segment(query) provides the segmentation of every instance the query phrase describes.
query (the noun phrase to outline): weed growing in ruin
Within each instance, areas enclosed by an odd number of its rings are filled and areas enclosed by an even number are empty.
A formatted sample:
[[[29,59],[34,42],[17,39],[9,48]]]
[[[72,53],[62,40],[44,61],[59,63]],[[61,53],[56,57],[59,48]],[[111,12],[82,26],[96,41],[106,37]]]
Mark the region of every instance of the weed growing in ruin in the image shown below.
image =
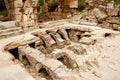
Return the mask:
[[[84,0],[83,0],[79,2],[78,5],[78,9],[80,10],[84,10],[86,8],[86,4]]]
[[[22,8],[20,8],[19,12],[23,13],[25,10]]]
[[[58,4],[58,0],[49,0],[48,3],[48,11],[51,12],[55,11],[56,7],[57,9]]]

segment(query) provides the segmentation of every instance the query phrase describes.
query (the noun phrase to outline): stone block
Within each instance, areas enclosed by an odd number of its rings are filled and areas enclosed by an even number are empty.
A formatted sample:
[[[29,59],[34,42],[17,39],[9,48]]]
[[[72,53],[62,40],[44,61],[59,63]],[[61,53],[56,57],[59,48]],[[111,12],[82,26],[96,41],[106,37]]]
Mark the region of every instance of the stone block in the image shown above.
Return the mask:
[[[15,8],[19,8],[23,7],[23,3],[22,0],[15,0],[14,2],[14,6]]]
[[[93,13],[98,19],[98,20],[106,18],[108,16],[103,12],[101,12],[98,8],[94,8],[96,9],[93,9]]]
[[[65,29],[62,29],[58,30],[58,32],[65,40],[69,40],[67,32],[66,33]]]
[[[82,37],[79,41],[80,43],[88,45],[94,44],[94,40],[91,39],[86,37]]]
[[[75,46],[70,46],[68,49],[72,50],[75,54],[81,55],[85,54],[86,50],[81,46],[79,46],[81,45],[77,46],[73,45]]]
[[[108,22],[114,24],[118,24],[119,26],[120,22],[120,17],[109,17],[105,20]]]
[[[119,30],[120,29],[120,25],[114,24],[113,25],[113,29],[115,30]]]
[[[117,16],[119,11],[119,8],[113,8],[111,9],[107,9],[107,12],[108,16]]]
[[[37,70],[38,73],[39,71],[42,67],[42,64],[38,63],[35,65],[35,69]]]

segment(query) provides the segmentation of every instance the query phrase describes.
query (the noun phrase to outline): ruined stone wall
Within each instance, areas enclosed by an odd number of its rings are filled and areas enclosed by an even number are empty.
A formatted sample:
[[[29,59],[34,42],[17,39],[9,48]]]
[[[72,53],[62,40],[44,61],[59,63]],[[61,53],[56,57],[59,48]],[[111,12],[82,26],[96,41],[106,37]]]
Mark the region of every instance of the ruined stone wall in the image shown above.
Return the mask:
[[[56,20],[64,18],[69,18],[67,17],[74,15],[72,14],[76,14],[80,11],[77,11],[77,7],[78,3],[77,5],[78,1],[79,0],[58,0],[59,2],[58,1],[58,6],[56,10],[52,12],[49,12],[48,10],[47,3],[45,3],[44,7],[45,5],[43,13],[44,14],[44,18],[47,19]]]
[[[37,8],[38,0],[5,0],[5,3],[8,11],[8,15],[11,20],[20,20],[21,22],[22,28],[26,31],[31,30],[37,27],[37,19],[38,21],[37,14]]]
[[[108,2],[103,1],[99,1],[97,2],[98,6],[97,7],[93,9],[93,12],[98,22],[98,25],[105,28],[110,28],[116,30],[120,30],[120,4],[115,4],[114,1]]]
[[[74,16],[75,14],[79,14],[79,15],[83,16],[82,13],[84,14],[85,13],[89,15],[90,14],[91,14],[93,18],[89,17],[89,20],[96,21],[94,22],[98,24],[98,26],[106,28],[112,28],[110,29],[120,30],[120,4],[115,4],[114,1],[109,2],[106,0],[85,0],[85,1],[87,5],[85,10],[80,12],[77,8],[77,7],[75,6],[79,4],[75,2],[79,2],[81,0],[59,0],[59,4],[57,10],[56,10],[53,12],[48,12],[46,7],[45,18],[45,19],[49,19],[53,20],[67,18]]]

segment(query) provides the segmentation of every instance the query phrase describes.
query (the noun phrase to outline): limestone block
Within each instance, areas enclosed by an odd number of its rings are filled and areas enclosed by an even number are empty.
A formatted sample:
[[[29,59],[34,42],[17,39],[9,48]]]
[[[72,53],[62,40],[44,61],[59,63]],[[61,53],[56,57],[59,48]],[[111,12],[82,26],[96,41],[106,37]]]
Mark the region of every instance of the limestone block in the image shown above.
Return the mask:
[[[88,45],[94,44],[94,40],[91,39],[86,37],[82,37],[79,41],[80,43]]]
[[[110,16],[117,16],[119,11],[119,8],[111,8],[113,9],[109,8],[111,9],[107,9],[107,14]]]
[[[113,25],[113,29],[118,30],[120,29],[120,25],[114,24]]]
[[[57,33],[55,34],[51,33],[51,35],[55,40],[59,48],[61,48],[68,42],[66,40],[62,39],[60,35]]]
[[[23,20],[25,23],[26,24],[27,24],[28,18],[28,16],[24,14],[23,16]]]
[[[35,42],[35,48],[37,48],[44,43],[43,42],[40,38],[40,40]]]
[[[73,0],[72,1],[71,0],[69,4],[70,8],[78,8],[78,0]]]
[[[105,20],[108,22],[114,24],[120,24],[120,17],[109,17]]]
[[[14,9],[14,3],[13,2],[9,3],[10,7],[9,5],[9,9]]]
[[[21,20],[22,18],[21,14],[14,14],[16,15],[15,18],[17,20]]]
[[[114,7],[114,3],[107,3],[107,7],[105,8],[109,9],[113,9]]]
[[[57,31],[59,32],[58,33],[62,36],[64,36],[62,37],[66,40],[69,40],[67,32],[66,33],[65,29],[61,29]]]
[[[29,55],[26,55],[27,58],[30,63],[31,66],[34,67],[35,67],[35,65],[39,62],[37,60]],[[31,53],[27,53],[25,54],[29,54]]]
[[[29,7],[31,8],[26,8],[24,13],[27,14],[32,14],[33,12],[33,8]]]
[[[110,28],[110,23],[109,23],[105,21],[104,20],[101,26],[101,27],[106,28]]]
[[[35,70],[36,68],[37,72],[42,68],[42,64],[38,63],[35,65]]]
[[[31,0],[26,0],[24,4],[24,7],[28,8],[31,7],[32,3],[31,4]]]
[[[79,23],[79,24],[92,26],[97,26],[97,23],[93,22],[89,22],[83,21]]]
[[[6,22],[0,22],[0,26],[4,26],[6,28],[14,27],[18,26],[19,27],[20,26],[20,22],[18,21],[8,21]]]
[[[32,7],[37,7],[38,3],[38,0],[32,0]]]
[[[23,4],[22,0],[15,0],[14,3],[15,8],[19,8],[23,6]]]
[[[69,49],[71,50],[76,54],[81,55],[85,54],[85,51],[87,50],[83,49],[83,47],[79,45],[80,46],[70,46]]]
[[[31,19],[34,19],[35,16],[32,14],[30,16]]]
[[[24,49],[28,46],[20,46],[19,48],[18,46],[19,57],[20,61],[23,61],[23,56],[26,56],[26,53]],[[31,52],[29,49],[28,55],[29,53],[30,52]]]
[[[19,14],[22,15],[22,11],[21,13],[20,10],[22,8],[15,8],[14,11],[15,14]]]
[[[43,45],[40,45],[38,49],[39,50],[45,54],[47,54],[47,51]]]
[[[42,35],[40,36],[41,38],[45,43],[45,47],[49,47],[56,42],[49,36],[51,35]]]
[[[94,8],[96,9],[93,9],[93,14],[99,19],[103,19],[107,17],[107,15],[103,12],[101,12],[98,8]]]

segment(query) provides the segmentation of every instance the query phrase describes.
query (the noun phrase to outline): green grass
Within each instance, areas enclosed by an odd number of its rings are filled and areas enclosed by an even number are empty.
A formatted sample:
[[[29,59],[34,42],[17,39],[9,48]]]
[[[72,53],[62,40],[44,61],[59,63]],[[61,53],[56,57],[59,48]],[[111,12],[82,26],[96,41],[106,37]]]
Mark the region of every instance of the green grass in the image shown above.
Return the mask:
[[[83,0],[79,2],[78,5],[78,9],[80,10],[84,10],[86,8],[86,4],[84,0]]]
[[[38,0],[38,2],[40,5],[41,6],[45,5],[44,4],[44,0]]]
[[[91,15],[88,13],[84,13],[83,12],[82,17],[86,18],[87,17]]]
[[[19,12],[24,13],[26,11],[22,8],[20,8]]]
[[[120,0],[114,0],[115,4],[120,4]]]

